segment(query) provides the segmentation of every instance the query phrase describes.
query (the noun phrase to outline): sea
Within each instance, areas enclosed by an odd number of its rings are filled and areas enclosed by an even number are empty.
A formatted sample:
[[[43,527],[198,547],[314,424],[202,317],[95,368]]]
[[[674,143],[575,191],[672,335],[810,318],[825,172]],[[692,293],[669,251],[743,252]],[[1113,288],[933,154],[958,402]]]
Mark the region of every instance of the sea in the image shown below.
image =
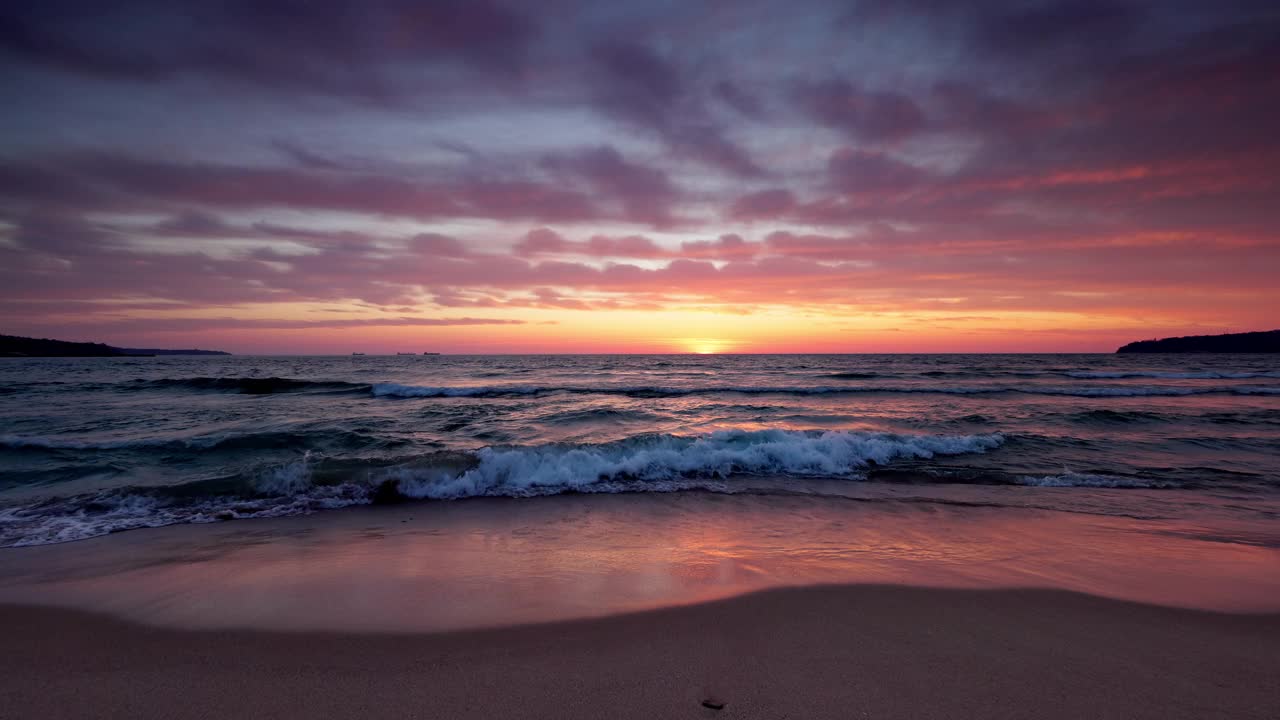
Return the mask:
[[[798,497],[819,504],[862,503],[1045,511],[1141,520],[1181,520],[1179,527],[1217,541],[1280,548],[1280,357],[1272,355],[447,355],[296,357],[221,356],[0,360],[0,547],[65,543],[123,531],[182,524],[250,523],[259,518],[311,515],[317,524],[365,505],[427,506],[496,496],[534,505],[554,495],[661,494],[673,500],[713,495],[749,496],[759,513]]]

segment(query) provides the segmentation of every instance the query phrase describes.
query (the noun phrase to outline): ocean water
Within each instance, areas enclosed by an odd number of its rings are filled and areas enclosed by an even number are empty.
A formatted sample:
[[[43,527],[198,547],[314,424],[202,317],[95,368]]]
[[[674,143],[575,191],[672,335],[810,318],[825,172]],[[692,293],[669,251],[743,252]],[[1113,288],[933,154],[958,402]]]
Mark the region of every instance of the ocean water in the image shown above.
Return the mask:
[[[481,356],[205,357],[17,359],[0,360],[0,547],[59,543],[137,528],[322,513],[337,519],[346,507],[384,503],[433,503],[496,495],[535,504],[540,496],[574,493],[732,494],[753,497],[756,510],[787,499],[982,508],[986,514],[1006,507],[1133,519],[1172,519],[1209,540],[1280,548],[1280,357],[1256,355],[659,355],[651,356]]]

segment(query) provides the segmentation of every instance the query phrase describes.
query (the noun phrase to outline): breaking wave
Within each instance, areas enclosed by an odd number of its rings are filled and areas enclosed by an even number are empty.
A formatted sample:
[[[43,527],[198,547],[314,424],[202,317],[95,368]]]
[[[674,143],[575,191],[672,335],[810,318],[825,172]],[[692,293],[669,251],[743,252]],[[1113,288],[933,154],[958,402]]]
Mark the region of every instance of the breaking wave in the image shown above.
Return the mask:
[[[391,465],[363,464],[308,456],[296,462],[269,467],[247,477],[163,487],[127,487],[0,508],[0,546],[45,544],[86,538],[127,529],[222,520],[296,515],[355,505],[412,500],[445,500],[475,497],[529,497],[574,492],[671,492],[683,490],[731,491],[727,484],[734,476],[753,475],[862,479],[865,469],[898,461],[987,452],[1004,443],[1002,435],[907,435],[854,431],[730,430],[695,437],[659,434],[643,435],[611,443],[482,448],[471,453],[438,453]]]

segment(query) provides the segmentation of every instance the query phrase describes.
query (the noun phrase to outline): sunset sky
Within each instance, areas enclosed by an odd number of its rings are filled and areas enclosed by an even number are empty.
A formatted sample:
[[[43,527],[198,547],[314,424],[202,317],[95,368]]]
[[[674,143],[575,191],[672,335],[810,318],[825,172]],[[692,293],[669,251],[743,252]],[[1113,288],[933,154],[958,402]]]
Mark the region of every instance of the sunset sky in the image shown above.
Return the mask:
[[[371,0],[367,2],[45,2],[5,2],[0,22],[0,332],[135,346],[202,347],[241,352],[686,352],[1107,351],[1134,339],[1275,328],[1280,315],[1280,3],[1239,1],[857,2],[524,2]]]

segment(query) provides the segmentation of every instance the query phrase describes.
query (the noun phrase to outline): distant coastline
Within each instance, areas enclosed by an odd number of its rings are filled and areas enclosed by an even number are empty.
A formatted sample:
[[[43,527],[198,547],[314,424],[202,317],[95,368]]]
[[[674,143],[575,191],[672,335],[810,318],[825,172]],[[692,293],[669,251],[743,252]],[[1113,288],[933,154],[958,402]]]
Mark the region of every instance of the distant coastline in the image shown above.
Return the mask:
[[[1280,353],[1280,330],[1229,334],[1179,337],[1138,341],[1127,344],[1118,349],[1116,353]]]
[[[191,349],[125,348],[110,346],[102,343],[72,342],[40,338],[0,335],[0,357],[139,357],[165,355],[231,355],[222,351]]]

